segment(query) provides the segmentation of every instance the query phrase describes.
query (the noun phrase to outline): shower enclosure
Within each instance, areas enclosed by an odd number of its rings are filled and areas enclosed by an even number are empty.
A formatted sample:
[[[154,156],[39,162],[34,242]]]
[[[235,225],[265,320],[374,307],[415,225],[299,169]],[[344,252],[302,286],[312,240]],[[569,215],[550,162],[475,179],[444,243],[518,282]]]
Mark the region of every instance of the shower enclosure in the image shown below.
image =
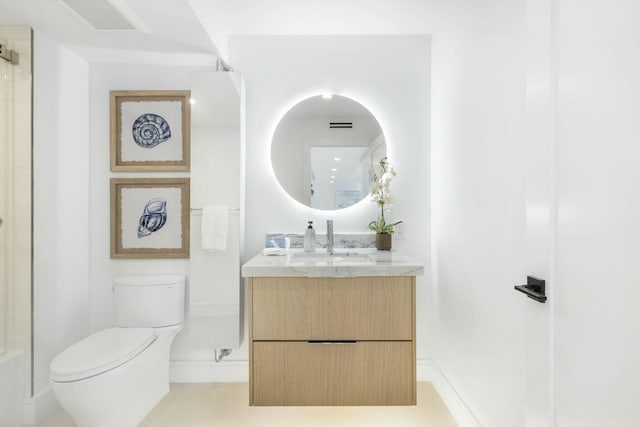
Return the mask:
[[[7,181],[6,172],[6,133],[7,128],[6,121],[6,95],[7,91],[6,78],[7,68],[8,64],[4,61],[0,61],[0,131],[3,133],[0,145],[0,184],[0,218],[0,357],[6,353],[7,345],[7,319],[6,284],[7,280],[6,273],[6,233],[4,232],[3,221],[6,215],[6,185]]]
[[[0,61],[0,132],[2,132],[0,147],[0,249],[0,358],[6,353],[7,347],[7,279],[6,271],[7,267],[6,262],[6,237],[5,228],[3,222],[6,215],[6,185],[7,181],[6,170],[7,123],[6,116],[7,110],[6,101],[8,97],[7,88],[7,68],[9,65],[4,61]]]
[[[32,143],[31,107],[32,103],[32,70],[31,63],[32,33],[30,27],[0,27],[0,426],[14,427],[22,425],[24,400],[31,397],[31,303],[32,283],[31,279],[32,217],[31,201],[32,187],[31,153]]]

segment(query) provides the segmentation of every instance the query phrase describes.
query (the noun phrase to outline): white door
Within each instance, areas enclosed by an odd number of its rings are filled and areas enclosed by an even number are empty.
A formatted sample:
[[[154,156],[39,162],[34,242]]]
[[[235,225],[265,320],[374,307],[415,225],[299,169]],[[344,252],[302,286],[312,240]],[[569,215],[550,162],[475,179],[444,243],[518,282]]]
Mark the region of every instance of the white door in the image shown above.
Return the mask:
[[[636,0],[558,0],[556,7],[558,101],[557,107],[556,188],[558,211],[556,238],[556,272],[554,329],[555,333],[554,385],[556,426],[561,427],[640,427],[640,308],[640,150],[640,3]]]
[[[640,296],[640,104],[640,25],[640,3],[636,1],[574,0],[552,0],[545,2],[530,0],[527,4],[527,169],[527,273],[546,279],[548,301],[544,305],[531,300],[522,306],[526,313],[526,388],[525,423],[526,427],[630,427],[640,425],[639,385],[640,378],[640,311],[637,307]]]
[[[526,259],[522,282],[526,283],[528,275],[544,280],[547,301],[539,302],[524,295],[520,304],[525,312],[525,359],[523,363],[525,382],[524,427],[553,427],[553,316],[555,305],[554,291],[555,281],[555,222],[556,214],[555,191],[555,110],[556,88],[554,76],[555,68],[553,52],[552,10],[551,1],[527,0],[526,23],[527,83],[524,163],[526,226]]]

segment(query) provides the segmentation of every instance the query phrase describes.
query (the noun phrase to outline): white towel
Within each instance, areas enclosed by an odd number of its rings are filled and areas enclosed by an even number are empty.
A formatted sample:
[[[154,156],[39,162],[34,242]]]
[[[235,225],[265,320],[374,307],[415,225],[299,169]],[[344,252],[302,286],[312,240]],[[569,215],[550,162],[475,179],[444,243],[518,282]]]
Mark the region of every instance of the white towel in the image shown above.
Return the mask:
[[[268,256],[283,256],[287,254],[287,250],[282,248],[276,247],[267,247],[269,248],[264,248],[262,254]]]
[[[201,244],[203,250],[225,252],[227,244],[227,235],[229,220],[229,209],[225,206],[207,206],[203,208],[201,227]]]

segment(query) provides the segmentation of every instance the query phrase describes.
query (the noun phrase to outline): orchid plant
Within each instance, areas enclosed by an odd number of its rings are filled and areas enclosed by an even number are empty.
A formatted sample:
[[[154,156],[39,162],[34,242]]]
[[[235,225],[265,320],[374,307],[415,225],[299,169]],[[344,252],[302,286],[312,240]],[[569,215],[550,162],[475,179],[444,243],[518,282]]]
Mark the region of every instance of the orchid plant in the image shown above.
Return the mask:
[[[389,164],[387,156],[380,160],[378,170],[374,172],[372,179],[373,183],[371,187],[371,201],[376,203],[380,208],[380,214],[377,220],[371,221],[368,226],[369,229],[379,234],[388,234],[393,233],[394,227],[403,221],[399,221],[394,223],[387,223],[385,217],[385,212],[393,202],[393,196],[390,189],[390,183],[393,177],[397,175],[396,170]]]

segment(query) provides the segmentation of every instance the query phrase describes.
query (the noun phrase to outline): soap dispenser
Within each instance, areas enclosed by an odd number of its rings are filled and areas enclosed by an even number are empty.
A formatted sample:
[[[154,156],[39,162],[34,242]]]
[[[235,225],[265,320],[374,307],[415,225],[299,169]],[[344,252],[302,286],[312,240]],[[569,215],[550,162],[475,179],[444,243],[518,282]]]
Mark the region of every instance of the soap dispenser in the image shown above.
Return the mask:
[[[307,252],[314,252],[315,250],[315,231],[313,228],[313,221],[308,221],[308,226],[305,232],[304,241],[304,251]]]

